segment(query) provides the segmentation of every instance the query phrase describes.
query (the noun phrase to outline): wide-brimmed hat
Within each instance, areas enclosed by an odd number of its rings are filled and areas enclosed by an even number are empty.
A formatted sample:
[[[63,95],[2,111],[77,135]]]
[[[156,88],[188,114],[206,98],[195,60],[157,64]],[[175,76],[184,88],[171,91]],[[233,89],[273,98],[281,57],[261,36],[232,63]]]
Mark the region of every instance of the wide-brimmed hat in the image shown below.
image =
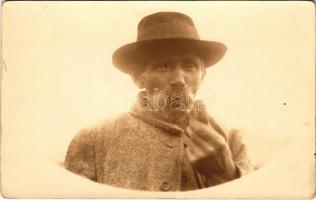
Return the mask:
[[[199,56],[205,63],[206,67],[212,66],[222,58],[226,50],[226,46],[220,42],[200,40],[198,33],[191,18],[181,13],[173,12],[157,12],[159,13],[152,14],[145,17],[139,22],[138,27],[137,41],[123,46],[116,50],[113,54],[112,59],[114,66],[123,72],[129,74],[143,69],[147,62],[154,58],[156,58],[165,54],[176,53],[190,53]]]

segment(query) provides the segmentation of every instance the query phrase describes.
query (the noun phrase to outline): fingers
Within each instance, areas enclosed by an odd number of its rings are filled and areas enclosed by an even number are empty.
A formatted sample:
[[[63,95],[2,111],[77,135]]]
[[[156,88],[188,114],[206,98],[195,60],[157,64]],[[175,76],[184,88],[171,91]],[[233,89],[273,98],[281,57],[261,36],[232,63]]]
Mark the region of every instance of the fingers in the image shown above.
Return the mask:
[[[196,104],[197,108],[197,119],[204,123],[208,124],[208,115],[207,111],[206,106],[202,100],[198,100]]]
[[[194,163],[198,162],[199,158],[200,159],[198,154],[192,150],[192,149],[188,147],[187,149],[186,147],[186,152],[188,157],[190,161],[190,162]]]
[[[196,102],[195,100],[191,113],[191,115],[200,121],[204,123],[208,124],[208,115],[205,104],[204,103],[202,100],[197,100]]]
[[[202,145],[200,145],[195,142],[189,137],[186,136],[184,142],[185,140],[187,154],[191,162],[195,163],[196,162],[202,158],[203,158],[204,154],[203,150],[200,146]]]
[[[209,122],[212,127],[213,128],[220,134],[223,136],[226,142],[228,141],[227,136],[223,130],[221,128],[209,114],[208,119]]]
[[[187,139],[189,139],[188,146],[193,149],[198,149],[207,154],[213,153],[215,150],[214,146],[213,145],[202,138],[194,135],[193,130],[189,127],[188,126],[187,132],[190,137]]]
[[[203,153],[201,149],[197,147],[195,143],[194,143],[190,140],[188,141],[188,145],[186,149],[186,150],[189,160],[193,163],[195,163],[202,159],[205,154]]]
[[[202,140],[208,143],[210,143],[214,145],[223,145],[225,142],[225,140],[223,136],[218,133],[210,126],[206,125],[198,120],[196,119],[191,119],[189,123],[189,125],[186,130],[190,138],[197,141]]]
[[[201,100],[196,100],[191,111],[191,117],[187,119],[189,119],[189,126],[190,128],[188,132],[188,133],[192,135],[190,137],[197,143],[205,141],[209,144],[215,145],[216,148],[226,144],[226,138],[224,133],[211,117],[208,115],[206,107],[203,101]]]

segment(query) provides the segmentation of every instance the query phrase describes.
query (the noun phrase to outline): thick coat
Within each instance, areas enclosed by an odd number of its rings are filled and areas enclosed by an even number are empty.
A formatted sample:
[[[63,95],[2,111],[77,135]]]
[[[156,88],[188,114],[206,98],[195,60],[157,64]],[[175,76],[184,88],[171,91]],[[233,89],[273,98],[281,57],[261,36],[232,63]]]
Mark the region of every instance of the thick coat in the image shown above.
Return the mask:
[[[65,166],[68,170],[94,181],[114,186],[132,189],[154,191],[181,191],[198,189],[212,186],[228,181],[222,179],[216,175],[207,178],[195,171],[191,166],[186,154],[184,140],[184,131],[177,126],[151,117],[146,116],[136,110],[134,110],[111,120],[107,120],[91,128],[84,129],[74,138],[69,146],[65,161]],[[240,135],[236,130],[225,133],[231,151],[233,160],[239,172],[239,177],[247,173],[251,170],[251,165],[248,159],[245,145],[242,143]]]

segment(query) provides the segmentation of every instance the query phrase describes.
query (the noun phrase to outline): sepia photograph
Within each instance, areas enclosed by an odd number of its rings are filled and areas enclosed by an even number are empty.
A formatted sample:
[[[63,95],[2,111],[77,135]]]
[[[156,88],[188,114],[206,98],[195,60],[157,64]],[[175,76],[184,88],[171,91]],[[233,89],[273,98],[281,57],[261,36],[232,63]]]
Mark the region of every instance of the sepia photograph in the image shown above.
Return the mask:
[[[203,198],[211,199],[226,198],[260,199],[265,198],[313,198],[315,191],[315,12],[314,3],[307,1],[177,1],[9,1],[2,4],[1,138],[1,195],[7,198]]]

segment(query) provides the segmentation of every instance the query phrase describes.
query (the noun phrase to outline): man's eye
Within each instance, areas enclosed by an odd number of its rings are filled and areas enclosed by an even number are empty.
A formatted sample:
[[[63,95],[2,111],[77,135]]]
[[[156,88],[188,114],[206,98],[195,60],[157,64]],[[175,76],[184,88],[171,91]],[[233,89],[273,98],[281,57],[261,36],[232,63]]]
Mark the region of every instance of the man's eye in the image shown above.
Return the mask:
[[[192,63],[185,63],[184,67],[187,69],[192,70],[193,70],[197,69],[197,65],[196,65]]]
[[[159,65],[158,65],[156,69],[159,71],[166,71],[170,69],[170,67],[167,63],[163,63]]]

